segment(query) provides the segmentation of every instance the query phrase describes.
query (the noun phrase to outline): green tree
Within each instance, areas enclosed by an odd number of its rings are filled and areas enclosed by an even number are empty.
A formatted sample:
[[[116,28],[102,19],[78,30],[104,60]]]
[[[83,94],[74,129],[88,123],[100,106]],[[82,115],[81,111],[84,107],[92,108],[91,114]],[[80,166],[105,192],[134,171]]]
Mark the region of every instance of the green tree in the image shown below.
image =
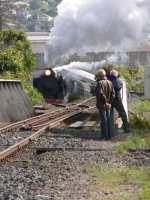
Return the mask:
[[[57,14],[57,8],[58,4],[63,0],[48,0],[49,9],[48,14],[53,17],[55,17]]]
[[[42,1],[40,0],[32,0],[30,6],[30,7],[32,10],[36,10],[40,8],[42,3]]]
[[[34,54],[33,56],[32,50],[30,46],[30,43],[26,38],[25,34],[22,32],[18,32],[14,30],[5,30],[0,32],[0,72],[8,71],[8,70],[16,73],[18,70],[21,71],[31,71],[35,63]]]
[[[5,71],[10,71],[14,73],[16,73],[20,71],[22,71],[23,58],[22,53],[18,51],[13,48],[8,48],[6,49],[0,53],[0,73],[7,72]]]
[[[116,69],[119,73],[121,77],[123,77],[126,81],[128,90],[131,91],[138,92],[142,92],[143,94],[144,90],[144,68],[143,66],[135,67],[129,67],[121,65],[106,64],[106,65],[103,66],[103,67],[106,71],[109,75],[109,73],[112,69]]]
[[[20,79],[22,82],[23,87],[26,92],[29,96],[32,103],[35,104],[40,103],[44,100],[43,99],[42,95],[35,89],[33,87],[30,80],[31,80],[32,76],[31,75],[32,68],[34,67],[35,62],[33,54],[31,49],[30,44],[26,38],[24,33],[22,32],[18,32],[14,30],[6,30],[4,31],[0,31],[0,73],[4,79]]]

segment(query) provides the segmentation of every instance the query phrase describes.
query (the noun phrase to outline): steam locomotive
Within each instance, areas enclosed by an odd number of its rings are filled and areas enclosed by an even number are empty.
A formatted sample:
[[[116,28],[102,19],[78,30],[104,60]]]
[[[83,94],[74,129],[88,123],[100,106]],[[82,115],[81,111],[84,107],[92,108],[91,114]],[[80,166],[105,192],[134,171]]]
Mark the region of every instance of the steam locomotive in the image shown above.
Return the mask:
[[[63,104],[64,102],[64,97],[67,91],[66,84],[62,76],[60,74],[59,76],[50,68],[46,68],[48,69],[41,70],[40,75],[37,76],[33,78],[33,85],[43,96],[46,102],[52,104]]]

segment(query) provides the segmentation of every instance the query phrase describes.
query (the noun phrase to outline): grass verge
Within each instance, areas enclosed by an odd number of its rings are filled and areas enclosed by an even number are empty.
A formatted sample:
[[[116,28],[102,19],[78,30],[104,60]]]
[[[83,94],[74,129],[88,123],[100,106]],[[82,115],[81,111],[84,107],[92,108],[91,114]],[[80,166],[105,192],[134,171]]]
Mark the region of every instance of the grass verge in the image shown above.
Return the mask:
[[[122,142],[116,147],[115,152],[120,155],[124,155],[124,154],[128,153],[129,150],[144,149],[142,150],[147,149],[149,149],[150,147],[150,133],[145,133],[143,134],[140,130],[136,130],[135,132],[134,130],[133,136],[129,138],[125,141]]]
[[[105,166],[101,167],[102,166],[93,166],[89,168],[88,167],[88,171],[92,176],[93,177],[94,175],[95,181],[94,190],[96,190],[98,195],[100,196],[96,198],[92,196],[91,200],[143,200],[150,200],[150,169],[146,169],[128,168],[111,168],[111,169]]]

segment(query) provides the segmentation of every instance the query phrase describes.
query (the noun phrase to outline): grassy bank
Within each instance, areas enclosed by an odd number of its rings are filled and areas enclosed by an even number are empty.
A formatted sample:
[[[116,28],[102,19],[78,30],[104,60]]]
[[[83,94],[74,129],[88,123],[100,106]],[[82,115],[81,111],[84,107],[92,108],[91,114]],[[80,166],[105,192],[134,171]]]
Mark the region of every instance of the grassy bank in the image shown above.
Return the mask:
[[[129,150],[138,150],[138,149],[142,150],[146,149],[150,149],[150,132],[144,133],[144,135],[141,131],[137,130],[139,131],[135,131],[131,137],[124,141],[120,143],[121,144],[117,146],[115,152],[116,150],[116,153],[120,155],[124,155],[124,154],[128,153]]]
[[[150,198],[150,169],[146,169],[128,168],[110,168],[106,166],[93,166],[88,169],[89,174],[91,174],[92,178],[94,175],[95,183],[94,188],[95,192],[100,193],[99,198],[95,198],[98,200],[149,200]],[[94,196],[91,200],[95,200]]]

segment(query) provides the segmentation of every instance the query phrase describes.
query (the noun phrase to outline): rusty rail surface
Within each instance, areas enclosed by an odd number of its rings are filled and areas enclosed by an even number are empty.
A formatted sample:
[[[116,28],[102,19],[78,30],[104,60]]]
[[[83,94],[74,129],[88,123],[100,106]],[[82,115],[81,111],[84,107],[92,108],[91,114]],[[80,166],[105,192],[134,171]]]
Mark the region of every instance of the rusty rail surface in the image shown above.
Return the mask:
[[[63,108],[51,111],[46,111],[48,112],[41,115],[35,117],[29,118],[25,120],[20,121],[6,126],[7,127],[0,128],[0,134],[11,131],[15,131],[20,128],[24,127],[25,128],[29,128],[33,126],[38,125],[43,122],[45,122],[50,120],[61,115],[63,115],[67,112],[71,112],[77,109],[77,108],[81,108],[85,106],[84,105],[89,103],[90,102],[94,100],[94,97],[92,97],[88,99],[81,102],[81,103],[71,106],[66,107],[68,108]]]
[[[39,123],[41,119],[43,119],[47,118],[51,115],[56,112],[58,112],[61,110],[59,109],[60,110],[50,111],[46,113],[35,117],[29,118],[25,120],[20,121],[12,124],[8,125],[7,126],[0,129],[0,134],[3,133],[19,129],[20,128],[23,126],[28,126],[26,125],[30,126],[30,125],[35,123]]]
[[[0,153],[0,161],[3,161],[4,160],[13,154],[20,150],[24,147],[26,146],[35,140],[42,134],[46,132],[48,130],[57,126],[60,122],[64,121],[64,120],[76,115],[82,112],[81,110],[77,110],[79,111],[75,111],[71,113],[65,115],[53,120],[48,124],[41,129],[34,133],[30,136],[14,145],[1,152]]]
[[[0,162],[7,159],[10,156],[14,154],[29,144],[37,138],[42,134],[46,132],[49,129],[56,127],[60,122],[64,121],[64,120],[81,113],[84,109],[84,111],[95,108],[95,106],[93,107],[82,107],[84,104],[94,99],[92,98],[91,100],[91,98],[78,105],[78,104],[64,110],[54,111],[50,112],[37,117],[32,118],[16,123],[10,125],[1,129],[0,128],[0,133],[2,133],[8,131],[22,127],[23,125],[30,126],[32,125],[33,130],[37,130],[37,131],[33,133],[28,137],[6,149],[1,152],[0,153]],[[53,115],[52,119],[49,115],[51,115],[56,112],[58,114],[54,115]],[[40,123],[43,122],[44,122],[44,124]],[[80,107],[81,104],[81,109]]]

